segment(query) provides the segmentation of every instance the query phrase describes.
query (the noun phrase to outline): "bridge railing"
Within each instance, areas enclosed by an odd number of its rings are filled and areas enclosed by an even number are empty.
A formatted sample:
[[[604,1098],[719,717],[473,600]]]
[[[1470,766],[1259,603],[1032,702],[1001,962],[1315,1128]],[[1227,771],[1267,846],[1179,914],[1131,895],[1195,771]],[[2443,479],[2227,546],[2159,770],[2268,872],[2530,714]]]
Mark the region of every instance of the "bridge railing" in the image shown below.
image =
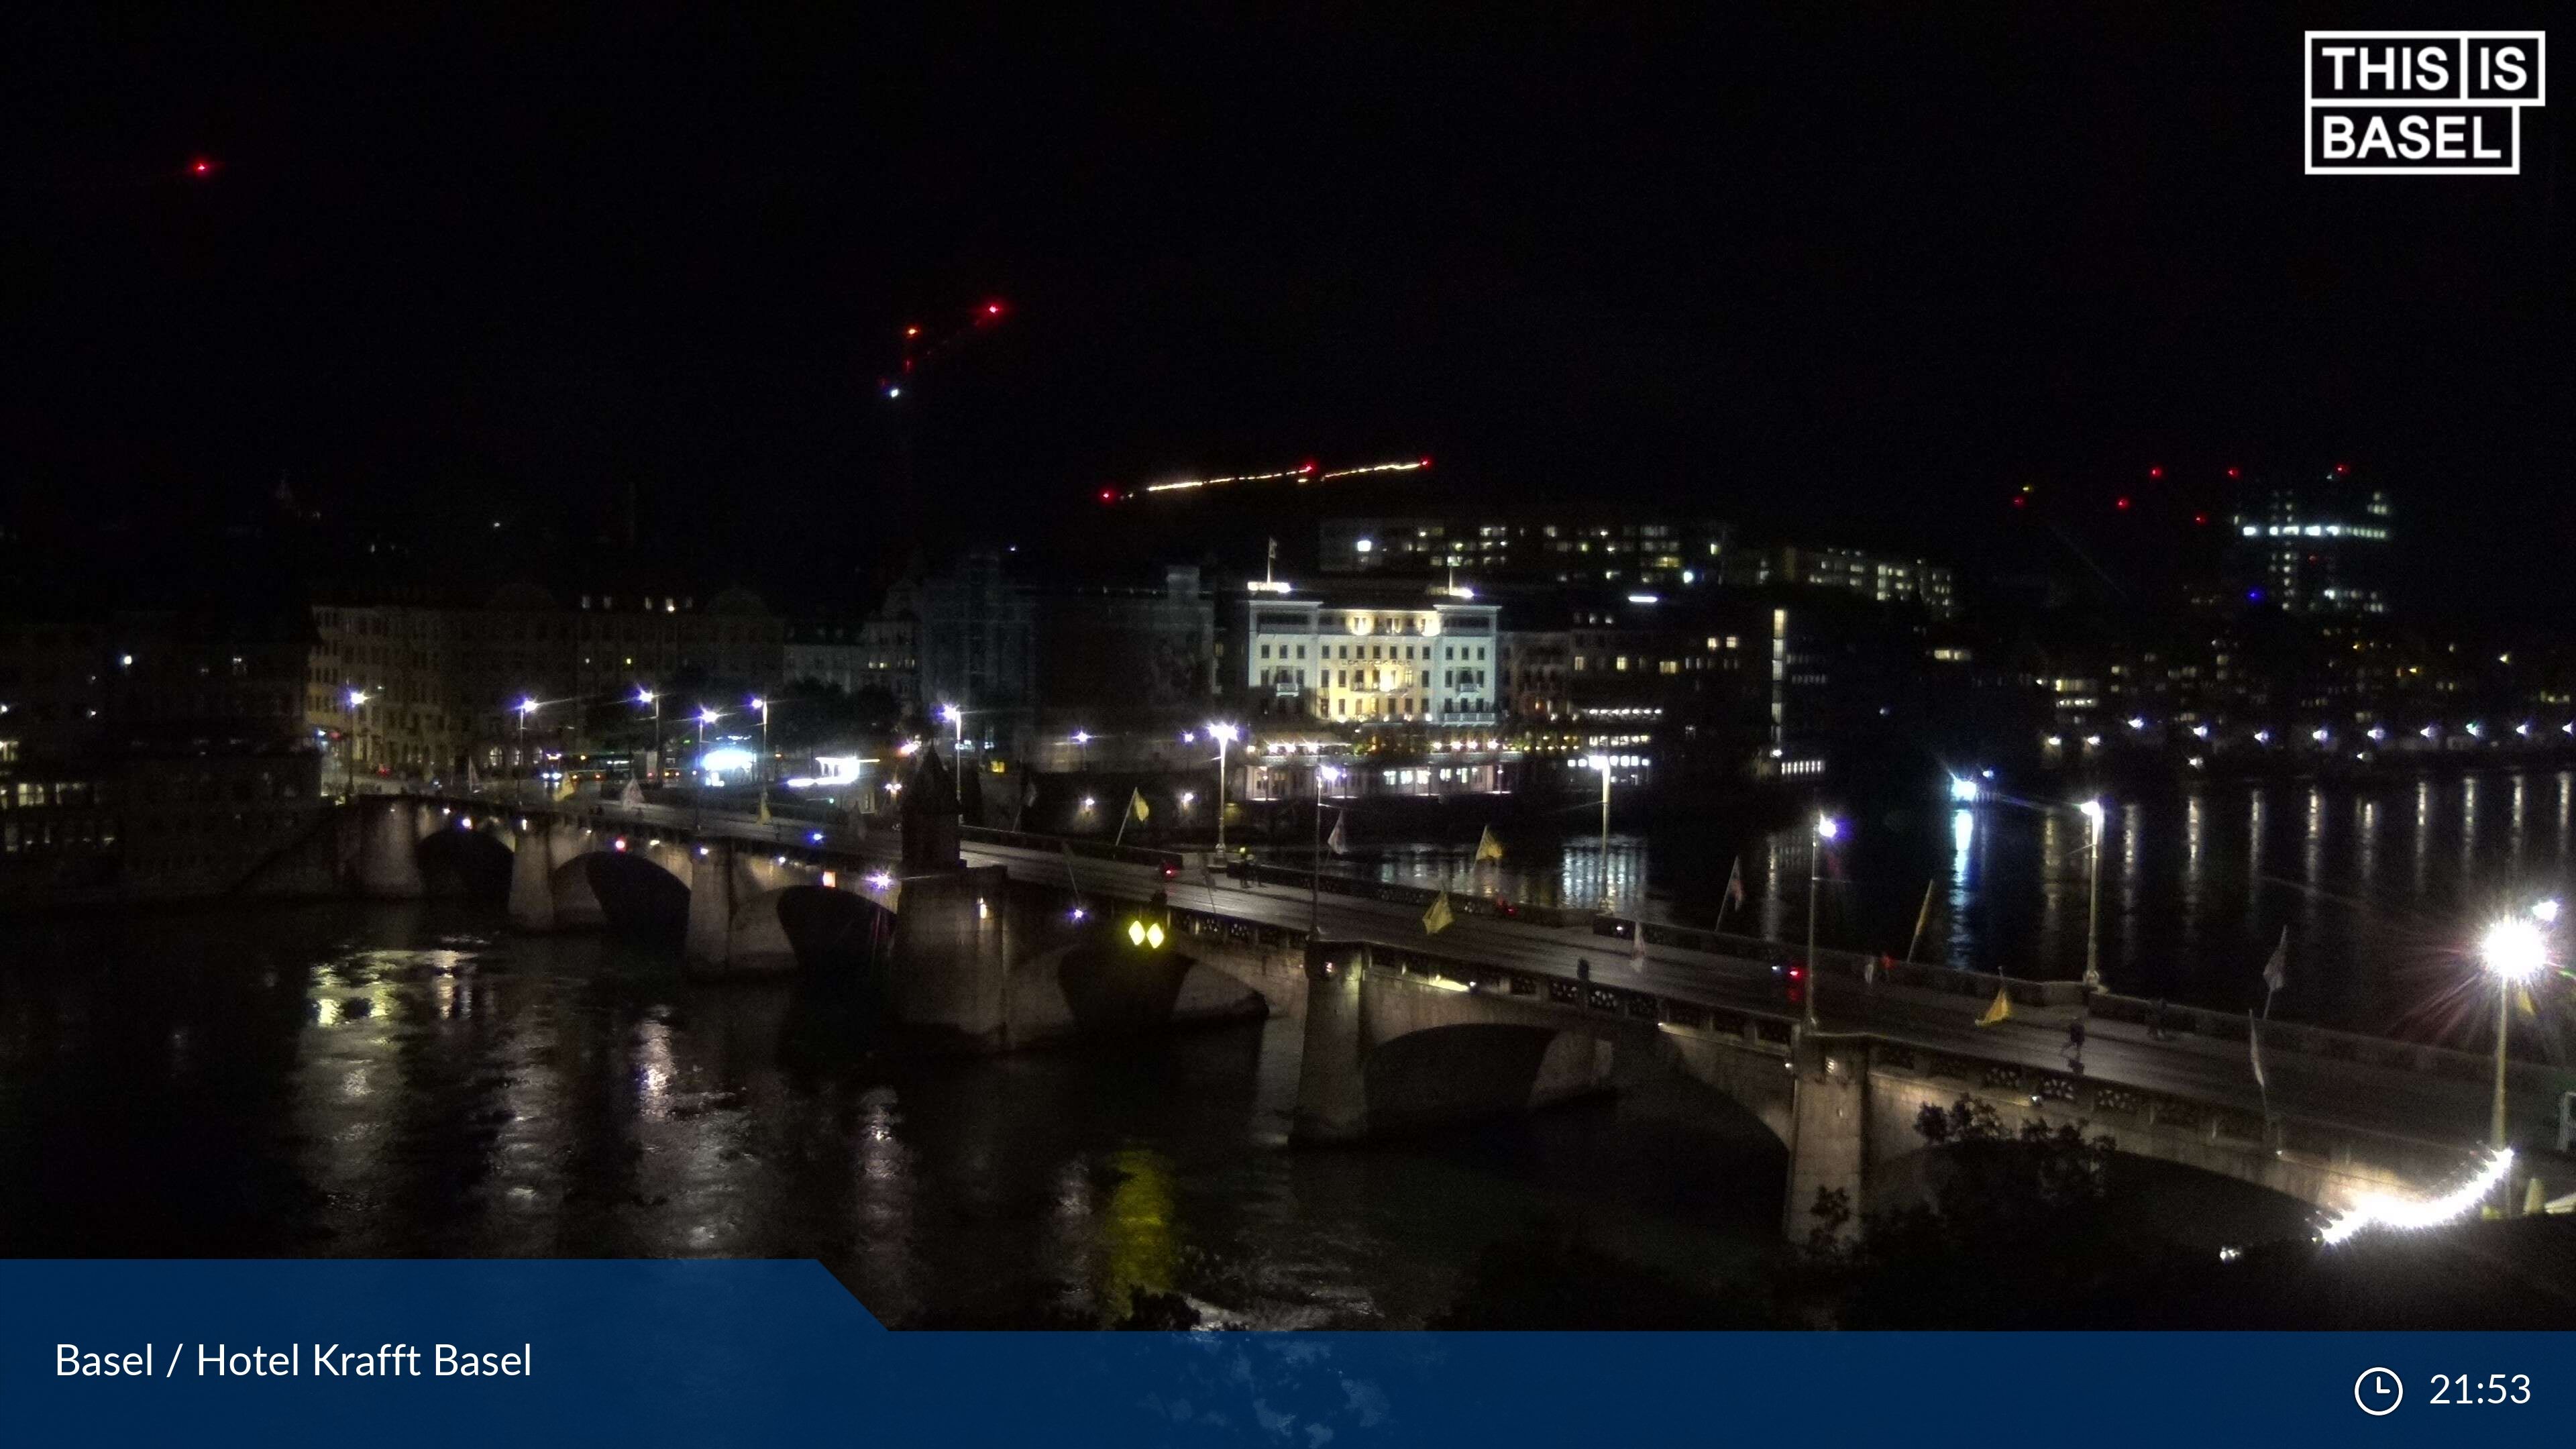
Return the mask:
[[[2477,1155],[2473,1144],[2439,1142],[2313,1115],[2264,1113],[2042,1067],[1921,1046],[1865,1031],[1836,1036],[1865,1045],[1872,1067],[1957,1084],[1964,1094],[2005,1095],[2037,1105],[2054,1104],[2082,1113],[2094,1130],[2117,1138],[2124,1127],[2180,1132],[2211,1143],[2258,1151],[2269,1150],[2340,1170],[2367,1167],[2410,1181],[2441,1181]],[[1787,1051],[1798,1030],[1796,1017],[1715,1005],[1615,985],[1574,981],[1479,963],[1412,947],[1363,940],[1351,942],[1371,969],[1392,969],[1404,976],[1598,1014],[1739,1038],[1758,1049]]]
[[[1168,850],[1060,836],[972,825],[960,827],[960,840],[968,843],[1072,855],[1082,858],[1158,867],[1171,866],[1176,868],[1186,861],[1182,854]]]
[[[2017,1005],[2074,1007],[2085,1004],[2087,995],[2080,981],[2017,978],[1941,965],[1903,962],[1847,951],[1820,949],[1813,964],[1818,974],[1940,992],[1978,1001],[1990,1000],[2000,988]],[[2274,1021],[2261,1023],[2264,1049],[2474,1082],[2492,1080],[2492,1056],[2310,1025]],[[2090,994],[2090,1011],[2096,1016],[2138,1025],[2161,1024],[2168,1032],[2239,1044],[2248,1042],[2249,1026],[2244,1013],[2157,1003],[2146,999],[2098,991]],[[1797,962],[1805,953],[1794,944],[1648,922],[1644,927],[1647,943],[1781,965]],[[2516,1090],[2554,1091],[2570,1073],[2550,1063],[2515,1062],[2509,1068]],[[1595,934],[1631,940],[1637,923],[1627,918],[1592,917]]]
[[[1321,874],[1279,866],[1238,863],[1228,866],[1229,874],[1241,879],[1304,890],[1312,889],[1341,898],[1372,900],[1427,908],[1442,893],[1440,889],[1369,880],[1326,872]],[[1594,919],[1591,910],[1518,903],[1471,893],[1451,893],[1451,909],[1458,915],[1517,921],[1551,927],[1581,927]]]

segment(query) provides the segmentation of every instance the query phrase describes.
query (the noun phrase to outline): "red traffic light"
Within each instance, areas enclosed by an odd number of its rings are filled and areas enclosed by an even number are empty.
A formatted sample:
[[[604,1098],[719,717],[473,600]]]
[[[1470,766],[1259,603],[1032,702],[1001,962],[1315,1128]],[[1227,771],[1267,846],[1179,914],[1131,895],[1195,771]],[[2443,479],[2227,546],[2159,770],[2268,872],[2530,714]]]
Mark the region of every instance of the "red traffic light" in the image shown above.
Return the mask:
[[[191,159],[188,165],[188,172],[191,176],[203,178],[211,176],[217,168],[217,163],[208,157],[200,155]]]

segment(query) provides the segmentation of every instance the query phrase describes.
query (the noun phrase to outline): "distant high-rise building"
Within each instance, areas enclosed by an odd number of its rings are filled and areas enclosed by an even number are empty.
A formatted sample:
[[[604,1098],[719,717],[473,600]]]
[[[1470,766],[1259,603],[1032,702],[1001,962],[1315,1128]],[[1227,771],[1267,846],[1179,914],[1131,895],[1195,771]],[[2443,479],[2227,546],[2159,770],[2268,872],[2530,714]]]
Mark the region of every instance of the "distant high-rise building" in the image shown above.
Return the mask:
[[[2391,607],[2388,586],[2393,539],[2393,505],[2385,489],[2353,483],[2340,466],[2318,483],[2265,488],[2232,515],[2233,545],[2229,554],[2229,577],[2248,603],[2294,614],[2387,615]]]
[[[1915,558],[1871,555],[1854,549],[1783,546],[1760,550],[1738,550],[1729,556],[1722,582],[1735,586],[1787,585],[1836,589],[1883,603],[1919,604],[1935,618],[1948,618],[1957,611],[1953,570]]]
[[[1320,525],[1320,568],[1327,573],[1425,573],[1457,568],[1481,579],[1540,579],[1569,584],[1681,585],[1715,577],[1732,541],[1731,527],[1712,521],[1584,522],[1569,518],[1553,521],[1509,521],[1478,515],[1439,517],[1328,519]]]

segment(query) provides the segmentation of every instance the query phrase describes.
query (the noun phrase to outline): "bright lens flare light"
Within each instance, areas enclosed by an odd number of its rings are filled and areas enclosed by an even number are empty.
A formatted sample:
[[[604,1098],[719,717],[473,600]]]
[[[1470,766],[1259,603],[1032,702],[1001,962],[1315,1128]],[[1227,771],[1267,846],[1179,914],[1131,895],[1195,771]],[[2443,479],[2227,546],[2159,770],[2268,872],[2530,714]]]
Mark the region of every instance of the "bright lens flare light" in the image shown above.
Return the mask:
[[[1831,841],[1837,839],[1842,831],[1841,822],[1832,816],[1820,816],[1816,822],[1815,833],[1820,840]]]
[[[2322,1240],[2329,1245],[2338,1245],[2366,1228],[2421,1229],[2438,1226],[2466,1215],[2489,1197],[2508,1176],[2515,1156],[2510,1148],[2499,1148],[2472,1181],[2441,1197],[2422,1201],[2401,1201],[2378,1193],[2364,1198],[2322,1233]]]
[[[1978,799],[1980,788],[1976,780],[1964,777],[1954,777],[1950,780],[1949,791],[1950,797],[1953,801],[1963,803],[1973,803]]]
[[[2509,982],[2526,981],[2544,969],[2547,963],[2546,940],[2538,924],[2529,919],[2514,917],[2498,921],[2487,930],[2480,943],[2480,956],[2487,970]]]

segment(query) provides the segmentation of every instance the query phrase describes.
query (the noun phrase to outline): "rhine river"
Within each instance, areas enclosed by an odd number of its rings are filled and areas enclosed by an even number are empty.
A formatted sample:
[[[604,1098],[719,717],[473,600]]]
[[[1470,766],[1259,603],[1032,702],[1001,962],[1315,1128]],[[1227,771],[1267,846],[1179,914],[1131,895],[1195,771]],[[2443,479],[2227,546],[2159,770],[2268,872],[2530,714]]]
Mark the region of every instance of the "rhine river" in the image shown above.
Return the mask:
[[[2289,781],[2213,783],[2106,801],[2099,874],[2099,964],[2109,990],[2222,1009],[2260,1006],[2262,965],[2287,931],[2288,984],[2272,1007],[2277,1017],[2464,1045],[2478,1019],[2465,1000],[2480,994],[2467,950],[2492,916],[2570,890],[2576,773],[2551,769],[2326,785]],[[1610,836],[1607,889],[1619,912],[1702,927],[1715,921],[1730,871],[1740,862],[1746,903],[1727,912],[1725,930],[1803,943],[1811,874],[1824,877],[1817,894],[1820,944],[2039,978],[2079,978],[2084,967],[2092,859],[2090,825],[2067,801],[1988,797],[1975,804],[1843,820],[1844,836],[1819,862],[1805,817],[1786,829],[1716,817],[1694,830]],[[1606,862],[1587,812],[1575,810],[1560,836],[1506,835],[1504,862],[1473,865],[1468,846],[1373,846],[1361,826],[1343,871],[1546,903],[1590,903],[1603,893]]]
[[[1416,1327],[1449,1307],[1482,1249],[1568,1234],[1632,1264],[1704,1283],[1777,1248],[1784,1153],[1751,1119],[1655,1091],[1359,1149],[1289,1148],[1300,1026],[1294,1020],[993,1060],[918,1056],[850,989],[814,979],[708,987],[682,978],[670,944],[611,936],[513,937],[496,905],[435,902],[12,920],[0,962],[0,1251],[13,1255],[815,1256],[895,1325],[1040,1326],[1116,1322],[1143,1293],[1182,1295],[1210,1322],[1266,1327]],[[2101,859],[2102,966],[2114,988],[2240,1007],[2281,928],[2291,931],[2291,984],[2274,1014],[2436,1035],[2465,1010],[2460,942],[2488,910],[2558,887],[2569,865],[2570,777],[2549,772],[2319,790],[2273,782],[2114,803]],[[1857,820],[1820,900],[1826,941],[1901,953],[1931,882],[1926,955],[2040,975],[2078,973],[2083,955],[2087,827],[2072,813],[1992,800],[1973,812]],[[1613,838],[1608,884],[1623,906],[1704,924],[1739,856],[1750,896],[1741,919],[1784,938],[1802,935],[1809,863],[1805,830],[1732,832],[1715,822],[1678,840]],[[1564,838],[1507,836],[1504,866],[1470,867],[1459,848],[1357,846],[1349,868],[1540,898],[1597,894],[1604,860],[1575,821]]]

